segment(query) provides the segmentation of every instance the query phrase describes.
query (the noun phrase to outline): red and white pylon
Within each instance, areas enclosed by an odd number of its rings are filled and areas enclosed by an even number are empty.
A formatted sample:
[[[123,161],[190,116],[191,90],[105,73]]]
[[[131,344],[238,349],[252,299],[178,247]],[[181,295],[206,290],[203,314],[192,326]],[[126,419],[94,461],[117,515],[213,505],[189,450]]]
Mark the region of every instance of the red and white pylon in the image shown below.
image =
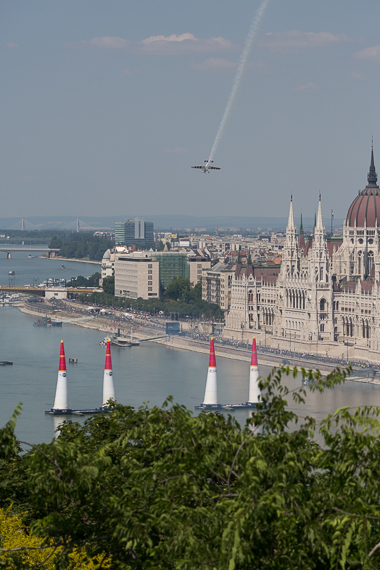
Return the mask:
[[[249,396],[248,403],[258,403],[260,400],[260,392],[258,384],[259,372],[257,356],[256,341],[253,337],[252,345],[251,362],[250,367],[249,390]]]
[[[105,365],[104,369],[103,390],[103,405],[104,407],[109,399],[115,400],[115,393],[113,380],[113,376],[111,356],[111,344],[109,338],[107,341],[106,350]]]
[[[55,399],[53,409],[60,410],[64,410],[68,409],[67,384],[67,375],[65,355],[64,346],[63,340],[61,340],[60,349],[60,355],[58,375],[56,390]]]
[[[209,364],[207,378],[206,383],[205,394],[203,404],[206,405],[215,405],[218,403],[217,390],[217,374],[215,354],[214,343],[213,337],[210,340],[210,349]]]

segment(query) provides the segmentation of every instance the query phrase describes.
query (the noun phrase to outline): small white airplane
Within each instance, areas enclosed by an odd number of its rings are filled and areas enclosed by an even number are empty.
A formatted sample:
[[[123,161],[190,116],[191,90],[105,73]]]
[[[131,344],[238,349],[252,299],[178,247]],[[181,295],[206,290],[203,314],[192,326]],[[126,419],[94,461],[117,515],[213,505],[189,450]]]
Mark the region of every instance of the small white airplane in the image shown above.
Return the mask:
[[[202,173],[209,173],[210,170],[219,170],[222,168],[211,166],[209,165],[215,161],[213,161],[209,159],[208,160],[204,160],[204,161],[206,164],[202,166],[193,166],[190,168],[200,169],[204,172]]]

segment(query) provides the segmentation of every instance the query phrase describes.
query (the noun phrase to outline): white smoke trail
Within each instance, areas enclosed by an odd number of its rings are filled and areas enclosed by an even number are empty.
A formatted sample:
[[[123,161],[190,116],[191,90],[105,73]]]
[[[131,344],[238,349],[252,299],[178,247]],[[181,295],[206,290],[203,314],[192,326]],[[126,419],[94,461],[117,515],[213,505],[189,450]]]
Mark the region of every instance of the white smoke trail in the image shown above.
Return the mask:
[[[226,107],[214,142],[211,151],[207,164],[209,164],[213,159],[222,136],[237,95],[252,45],[257,33],[260,24],[268,4],[270,0],[263,0],[255,16],[246,39],[244,48],[241,55],[235,79],[228,102]]]

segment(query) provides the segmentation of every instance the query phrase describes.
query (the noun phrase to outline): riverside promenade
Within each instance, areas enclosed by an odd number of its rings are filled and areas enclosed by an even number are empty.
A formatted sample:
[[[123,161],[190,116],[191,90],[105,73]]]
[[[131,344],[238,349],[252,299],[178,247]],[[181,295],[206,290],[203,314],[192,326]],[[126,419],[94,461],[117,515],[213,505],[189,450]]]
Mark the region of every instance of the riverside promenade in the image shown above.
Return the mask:
[[[122,336],[130,337],[132,331],[133,340],[155,342],[174,350],[184,350],[197,353],[209,354],[209,339],[194,339],[190,335],[182,336],[169,336],[163,338],[165,323],[164,319],[150,318],[144,315],[134,314],[132,319],[126,321],[121,319],[122,311],[113,311],[112,316],[89,315],[81,304],[70,302],[65,302],[59,306],[46,302],[42,304],[31,304],[23,301],[15,305],[20,311],[34,316],[49,315],[54,319],[81,327],[102,332],[106,336],[120,332]],[[272,353],[258,346],[259,365],[272,368],[284,365],[302,367],[306,369],[319,369],[324,376],[328,374],[338,366],[344,369],[345,363],[338,363],[309,355],[295,355],[280,353]],[[217,357],[249,362],[250,358],[250,347],[236,346],[215,338],[215,353]],[[364,383],[380,385],[380,373],[375,368],[367,369],[359,365],[353,365],[353,375],[348,380]]]

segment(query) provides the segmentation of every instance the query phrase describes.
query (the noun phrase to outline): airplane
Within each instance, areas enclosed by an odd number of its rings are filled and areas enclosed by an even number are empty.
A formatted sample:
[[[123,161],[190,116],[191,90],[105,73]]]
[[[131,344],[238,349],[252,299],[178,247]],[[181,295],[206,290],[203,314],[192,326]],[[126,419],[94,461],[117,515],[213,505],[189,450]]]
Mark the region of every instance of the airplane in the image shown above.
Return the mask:
[[[203,161],[206,163],[206,164],[202,166],[193,166],[190,168],[200,169],[204,172],[202,173],[209,173],[210,170],[219,170],[222,168],[211,166],[209,165],[215,161],[208,159]]]

